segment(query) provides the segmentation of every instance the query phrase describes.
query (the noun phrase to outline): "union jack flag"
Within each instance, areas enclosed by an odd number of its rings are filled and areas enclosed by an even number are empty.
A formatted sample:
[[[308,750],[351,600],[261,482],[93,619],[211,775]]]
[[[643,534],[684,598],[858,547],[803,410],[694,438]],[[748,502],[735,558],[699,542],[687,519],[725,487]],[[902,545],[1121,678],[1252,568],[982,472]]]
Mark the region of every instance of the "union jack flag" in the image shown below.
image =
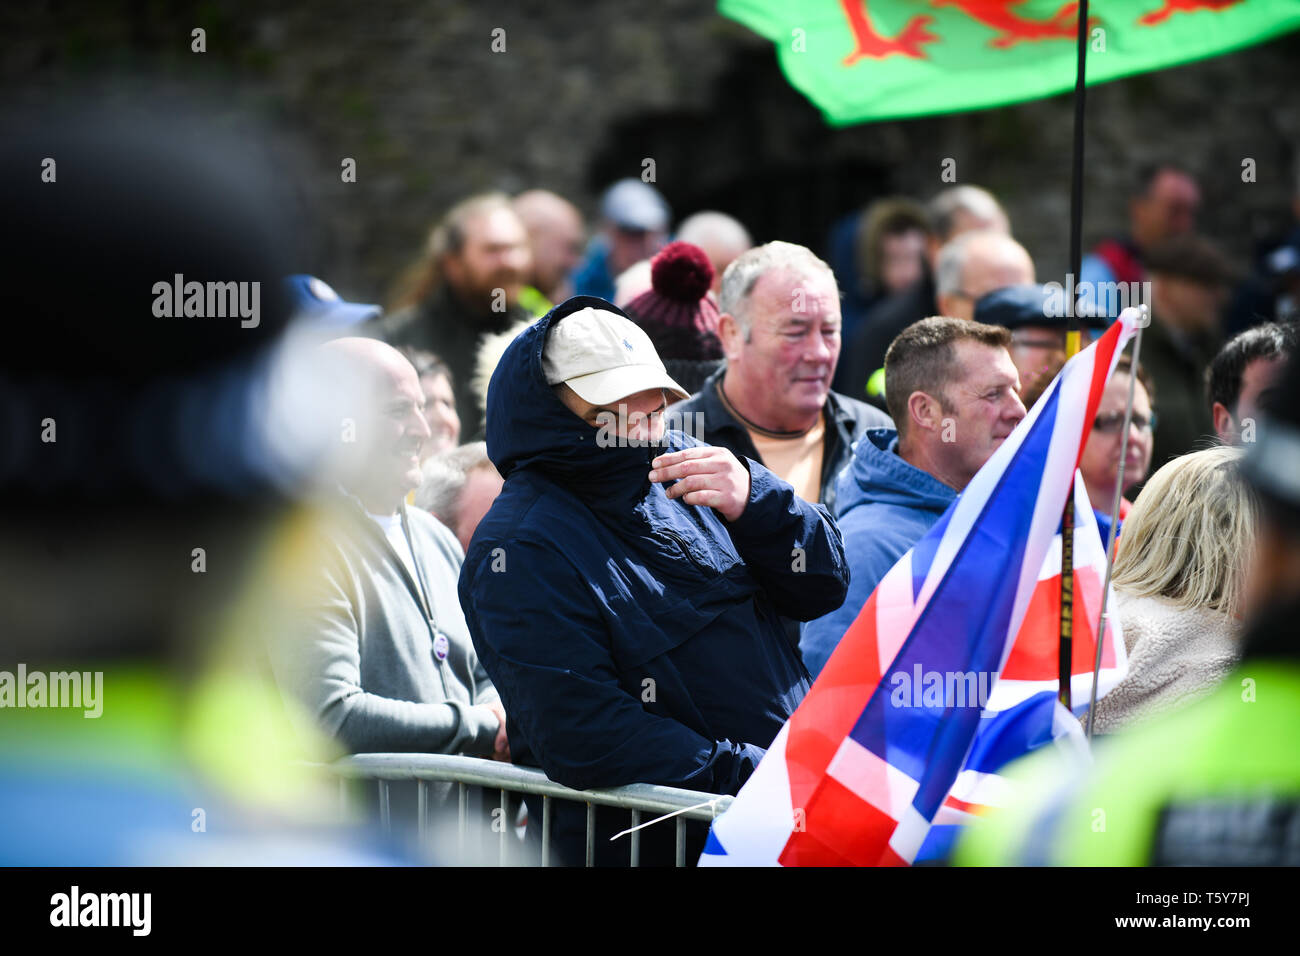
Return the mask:
[[[1142,314],[1128,308],[1101,338],[1069,361],[1048,390],[935,525],[891,570],[872,593],[810,690],[728,810],[714,822],[700,865],[903,865],[943,858],[970,814],[1005,803],[1009,784],[997,771],[1010,761],[1052,741],[1086,750],[1078,720],[1090,697],[1106,555],[1077,466],[1106,382]],[[1062,514],[1072,489],[1075,514],[1071,713],[1058,700]],[[1115,686],[1127,671],[1124,643],[1112,621],[1106,626],[1098,697]]]

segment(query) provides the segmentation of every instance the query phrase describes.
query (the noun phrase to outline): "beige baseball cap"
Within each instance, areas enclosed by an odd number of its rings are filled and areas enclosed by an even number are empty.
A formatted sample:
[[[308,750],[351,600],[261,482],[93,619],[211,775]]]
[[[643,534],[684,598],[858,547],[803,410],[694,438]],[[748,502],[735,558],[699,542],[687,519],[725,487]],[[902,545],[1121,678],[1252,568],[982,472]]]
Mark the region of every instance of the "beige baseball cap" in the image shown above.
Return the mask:
[[[691,395],[669,376],[650,339],[638,325],[616,313],[588,306],[562,318],[549,332],[543,351],[543,369],[548,386],[564,382],[585,401],[597,406],[608,405],[620,399],[650,389],[665,388],[684,400]]]

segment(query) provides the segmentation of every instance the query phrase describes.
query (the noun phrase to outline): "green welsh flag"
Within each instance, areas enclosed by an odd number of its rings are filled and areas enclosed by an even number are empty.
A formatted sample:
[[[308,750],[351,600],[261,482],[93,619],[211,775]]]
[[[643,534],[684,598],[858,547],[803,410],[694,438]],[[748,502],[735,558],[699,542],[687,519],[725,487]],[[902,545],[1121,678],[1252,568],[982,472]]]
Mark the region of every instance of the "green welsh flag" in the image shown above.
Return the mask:
[[[775,42],[786,79],[819,107],[830,125],[976,109],[1048,96],[1074,87],[1077,63],[1078,5],[1057,0],[721,0],[718,11]],[[1300,0],[1092,0],[1087,28],[1087,82],[1091,84],[1228,52],[1300,27]]]

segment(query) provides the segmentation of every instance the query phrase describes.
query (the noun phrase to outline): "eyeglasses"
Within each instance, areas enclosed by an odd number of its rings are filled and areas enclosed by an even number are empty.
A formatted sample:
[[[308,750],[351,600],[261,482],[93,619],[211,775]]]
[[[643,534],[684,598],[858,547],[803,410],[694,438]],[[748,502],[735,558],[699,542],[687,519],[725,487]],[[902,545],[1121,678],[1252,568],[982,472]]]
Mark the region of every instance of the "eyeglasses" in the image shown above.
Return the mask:
[[[1024,348],[1034,348],[1058,351],[1065,351],[1066,343],[1064,336],[1057,338],[1018,336],[1013,335],[1012,340],[1013,346]]]
[[[1067,336],[1063,333],[1058,336],[1037,336],[1032,333],[1019,334],[1012,333],[1012,343],[1013,347],[1042,349],[1065,352],[1067,345]],[[1094,336],[1090,329],[1085,328],[1080,330],[1080,346],[1085,347],[1090,344]]]
[[[1119,432],[1123,428],[1124,411],[1097,414],[1093,424],[1094,430],[1102,433],[1111,434]],[[1149,417],[1135,412],[1131,416],[1131,424],[1143,432],[1154,432],[1157,425],[1157,416],[1153,411]]]

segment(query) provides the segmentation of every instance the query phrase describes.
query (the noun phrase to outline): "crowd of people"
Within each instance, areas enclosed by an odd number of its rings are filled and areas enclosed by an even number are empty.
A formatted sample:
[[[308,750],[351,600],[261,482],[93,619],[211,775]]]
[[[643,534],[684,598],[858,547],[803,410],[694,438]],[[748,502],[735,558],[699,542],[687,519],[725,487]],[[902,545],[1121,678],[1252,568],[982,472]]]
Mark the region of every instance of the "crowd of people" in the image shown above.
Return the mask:
[[[135,291],[172,272],[276,275],[280,293],[253,337],[161,322],[150,328],[154,351],[125,356],[131,399],[46,384],[95,365],[102,340],[61,312],[48,321],[71,345],[35,378],[0,377],[13,410],[42,399],[65,438],[0,459],[22,502],[40,500],[48,485],[22,470],[62,455],[56,529],[72,514],[134,535],[115,551],[134,577],[107,600],[114,561],[70,569],[43,522],[10,522],[0,559],[26,595],[50,594],[64,577],[81,583],[96,621],[69,640],[63,601],[25,600],[16,606],[15,630],[28,645],[73,657],[131,645],[146,659],[175,659],[183,632],[225,628],[242,636],[223,661],[260,661],[311,752],[456,754],[519,763],[577,790],[647,782],[727,795],[744,785],[880,579],[936,522],[1024,417],[1066,359],[1066,320],[996,197],[972,185],[950,186],[924,202],[889,196],[835,225],[824,254],[780,239],[754,245],[746,226],[720,211],[702,210],[680,221],[650,183],[623,179],[605,193],[592,235],[574,203],[544,190],[470,196],[447,210],[384,307],[343,301],[322,278],[284,274],[284,244],[261,225],[270,202],[207,156],[151,154],[157,129],[132,139],[116,127],[111,137],[132,161],[84,169],[99,195],[151,196],[128,247],[111,215],[78,232],[85,268],[107,288],[105,314],[133,316]],[[1151,289],[1139,363],[1125,357],[1105,389],[1080,465],[1102,535],[1117,534],[1114,582],[1130,668],[1095,713],[1096,731],[1118,739],[1224,692],[1244,656],[1261,655],[1280,669],[1268,719],[1295,725],[1296,641],[1288,623],[1300,594],[1300,430],[1295,369],[1300,227],[1246,276],[1195,230],[1199,192],[1191,175],[1169,164],[1137,177],[1129,234],[1102,243],[1085,262],[1084,344],[1115,317],[1109,282]],[[42,242],[90,201],[72,190],[24,193],[14,216],[35,237],[23,265],[37,294],[57,281]],[[165,739],[222,764],[211,727],[262,699],[227,679]],[[265,544],[265,502],[293,487],[294,470],[312,474],[312,519]],[[571,865],[586,857],[584,808],[556,802],[551,853]],[[596,862],[626,864],[625,812],[596,812]],[[515,809],[520,859],[533,859],[543,808],[531,798]],[[170,208],[195,194],[211,197],[210,234],[180,228]],[[278,371],[265,350],[287,328],[307,343],[304,362]],[[675,858],[672,826],[650,826],[641,840],[642,865]],[[45,790],[13,787],[14,819],[44,820]],[[316,383],[278,418],[277,375]],[[1253,767],[1262,786],[1296,775],[1295,757],[1272,769]],[[261,738],[266,780],[290,748]],[[255,581],[261,604],[230,598],[243,578]],[[426,793],[434,812],[454,801],[450,784]],[[706,830],[689,825],[686,857],[699,856]],[[74,126],[88,156],[103,150],[92,129]],[[110,510],[97,495],[108,485],[130,491]],[[140,600],[139,580],[156,578],[165,589]],[[1198,753],[1190,736],[1164,750]],[[1244,742],[1251,714],[1232,715]],[[170,564],[184,540],[185,574]],[[77,428],[99,421],[94,442]],[[160,678],[156,700],[175,699]]]
[[[1260,439],[1296,344],[1297,270],[1274,252],[1248,277],[1196,229],[1199,187],[1183,168],[1165,164],[1140,172],[1130,203],[1130,232],[1101,242],[1085,259],[1072,308],[1059,309],[997,197],[973,185],[948,187],[926,202],[891,196],[845,218],[828,237],[827,261],[806,247],[778,240],[754,246],[744,225],[716,210],[689,215],[673,234],[669,205],[649,183],[623,179],[604,193],[596,235],[584,249],[585,225],[574,204],[546,191],[475,196],[455,205],[433,229],[426,252],[400,281],[389,314],[365,316],[326,348],[372,386],[376,445],[358,447],[343,486],[352,516],[330,542],[318,610],[281,650],[280,671],[323,726],[351,751],[425,751],[487,756],[542,768],[551,779],[578,789],[645,782],[735,794],[795,708],[882,577],[940,517],[1042,394],[1066,360],[1068,311],[1079,313],[1084,346],[1128,303],[1149,308],[1139,365],[1126,353],[1106,388],[1079,465],[1105,543],[1116,532],[1115,588],[1131,665],[1126,679],[1097,707],[1096,732],[1110,734],[1211,692],[1240,659],[1246,573],[1260,517],[1238,446]],[[570,862],[582,858],[585,818],[579,807],[555,810],[555,847]],[[597,862],[625,862],[626,849],[607,842],[627,814],[598,813]],[[671,840],[651,828],[641,860],[670,860]]]

